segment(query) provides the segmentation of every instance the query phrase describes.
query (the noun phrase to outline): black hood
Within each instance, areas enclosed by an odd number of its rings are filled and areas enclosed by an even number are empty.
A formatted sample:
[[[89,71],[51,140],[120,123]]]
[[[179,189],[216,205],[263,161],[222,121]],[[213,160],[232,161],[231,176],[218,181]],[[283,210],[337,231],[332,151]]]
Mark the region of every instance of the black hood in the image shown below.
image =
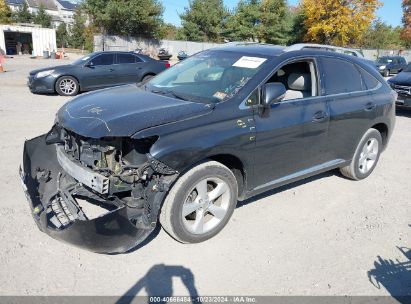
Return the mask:
[[[30,71],[30,75],[34,75],[38,73],[39,72],[51,70],[58,70],[65,69],[63,70],[73,69],[77,66],[75,65],[61,65],[57,66],[53,66],[45,68],[38,69]]]
[[[123,137],[129,137],[140,130],[159,125],[203,115],[211,112],[213,108],[211,104],[197,103],[173,98],[148,92],[141,89],[134,85],[128,85],[119,87],[107,89],[85,94],[74,99],[67,103],[58,111],[57,118],[59,125],[80,135],[92,138],[98,138],[110,136]]]
[[[411,72],[401,72],[389,80],[390,82],[395,84],[407,86],[411,86]]]

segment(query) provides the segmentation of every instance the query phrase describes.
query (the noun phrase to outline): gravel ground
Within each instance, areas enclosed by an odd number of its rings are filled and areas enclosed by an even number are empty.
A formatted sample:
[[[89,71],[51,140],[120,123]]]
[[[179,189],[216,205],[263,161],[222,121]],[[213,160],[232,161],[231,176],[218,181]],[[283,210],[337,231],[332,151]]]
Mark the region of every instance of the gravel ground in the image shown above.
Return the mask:
[[[2,195],[0,214],[0,295],[121,295],[125,294],[152,295],[161,293],[167,295],[298,295],[411,295],[411,287],[410,243],[411,220],[410,205],[411,183],[411,110],[398,110],[396,129],[388,148],[382,156],[374,173],[367,180],[356,182],[344,179],[335,171],[275,190],[241,204],[224,230],[214,238],[204,243],[193,245],[183,245],[173,240],[160,228],[143,247],[128,254],[116,255],[101,255],[88,252],[54,240],[39,232],[31,216],[18,176],[18,167],[21,161],[24,140],[47,132],[53,123],[55,112],[68,98],[31,94],[25,84],[28,73],[31,69],[67,62],[22,58],[6,60],[7,72],[0,75],[0,188]]]

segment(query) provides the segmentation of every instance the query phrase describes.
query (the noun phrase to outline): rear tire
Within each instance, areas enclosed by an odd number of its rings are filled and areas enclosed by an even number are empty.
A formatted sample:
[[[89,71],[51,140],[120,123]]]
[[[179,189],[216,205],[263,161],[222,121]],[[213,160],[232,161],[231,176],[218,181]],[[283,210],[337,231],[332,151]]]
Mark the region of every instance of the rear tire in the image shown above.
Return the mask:
[[[79,90],[79,85],[78,80],[71,76],[62,76],[57,80],[55,85],[55,89],[58,94],[62,96],[74,96],[78,94]]]
[[[367,177],[372,173],[378,162],[379,158],[382,148],[382,138],[380,133],[377,129],[370,128],[364,135],[360,141],[353,156],[351,163],[347,166],[340,169],[341,173],[348,178],[355,180],[359,180],[363,179]]]
[[[235,208],[237,201],[238,188],[235,176],[230,169],[220,163],[213,161],[208,161],[194,167],[181,176],[172,187],[167,196],[162,207],[160,215],[160,222],[165,231],[176,240],[183,243],[195,243],[202,242],[211,238],[221,231],[225,226],[229,220]]]

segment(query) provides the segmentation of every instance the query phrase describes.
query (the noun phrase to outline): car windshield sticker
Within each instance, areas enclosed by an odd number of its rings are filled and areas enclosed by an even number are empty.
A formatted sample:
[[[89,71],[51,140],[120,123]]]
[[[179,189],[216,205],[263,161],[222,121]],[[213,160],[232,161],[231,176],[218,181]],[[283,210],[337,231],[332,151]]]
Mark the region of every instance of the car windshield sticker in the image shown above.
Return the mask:
[[[266,58],[254,57],[243,56],[237,61],[232,65],[235,67],[237,67],[254,69],[258,67],[264,62],[267,60]]]
[[[223,92],[218,91],[212,96],[220,100],[223,100],[227,95],[227,94]]]
[[[244,77],[227,88],[226,87],[225,93],[227,93],[224,99],[227,99],[231,98],[238,93],[241,88],[252,78],[250,77]]]

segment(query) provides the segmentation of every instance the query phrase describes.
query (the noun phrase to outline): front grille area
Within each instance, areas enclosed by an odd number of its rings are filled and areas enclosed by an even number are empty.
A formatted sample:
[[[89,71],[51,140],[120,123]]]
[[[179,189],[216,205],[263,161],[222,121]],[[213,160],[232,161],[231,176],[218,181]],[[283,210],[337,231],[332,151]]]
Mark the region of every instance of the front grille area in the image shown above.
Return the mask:
[[[393,84],[395,85],[392,85],[392,88],[399,94],[403,95],[407,95],[411,96],[411,87],[409,86],[397,85]]]

